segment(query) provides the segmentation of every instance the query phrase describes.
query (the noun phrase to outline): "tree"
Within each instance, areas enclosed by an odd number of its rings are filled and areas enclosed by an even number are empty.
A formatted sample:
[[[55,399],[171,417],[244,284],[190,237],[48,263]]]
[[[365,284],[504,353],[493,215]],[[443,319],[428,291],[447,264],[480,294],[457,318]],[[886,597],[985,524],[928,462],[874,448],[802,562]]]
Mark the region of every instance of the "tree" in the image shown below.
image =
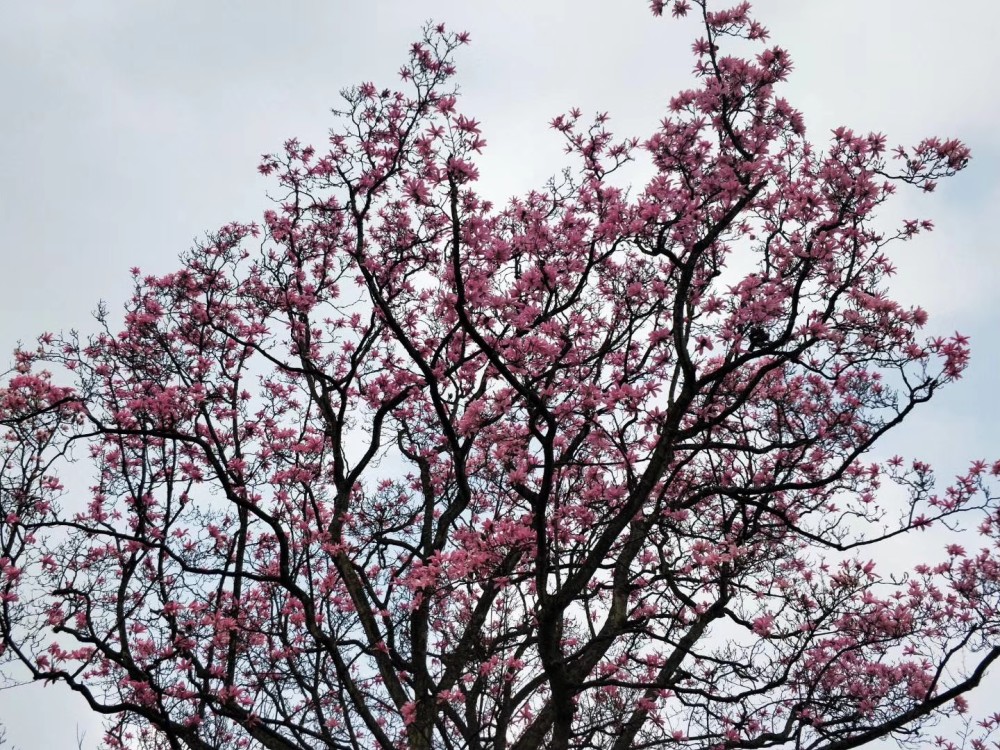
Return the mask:
[[[292,140],[259,166],[284,192],[261,226],[230,223],[186,255],[180,271],[157,278],[133,269],[135,289],[119,332],[103,308],[98,336],[42,335],[36,349],[20,349],[0,396],[0,636],[4,655],[38,680],[62,681],[108,718],[106,745],[112,748],[455,748],[508,750],[639,747],[847,749],[887,737],[906,742],[941,718],[965,711],[965,697],[1000,655],[1000,506],[988,483],[1000,467],[979,460],[945,492],[935,494],[931,468],[920,461],[872,461],[875,443],[967,365],[967,339],[920,336],[928,315],[888,297],[889,245],[933,228],[929,221],[909,221],[888,236],[872,225],[898,181],[927,189],[966,166],[969,150],[958,141],[932,138],[887,156],[885,136],[837,129],[825,153],[807,143],[801,115],[775,93],[792,64],[777,46],[748,59],[722,54],[728,37],[763,43],[768,34],[743,5],[722,10],[677,0],[672,15],[700,15],[705,35],[695,43],[697,87],[671,99],[669,115],[647,139],[614,140],[601,114],[589,125],[576,110],[553,121],[578,167],[498,211],[475,192],[481,126],[457,111],[452,55],[468,36],[429,26],[401,72],[404,93],[365,84],[349,90],[325,154]],[[978,553],[953,544],[900,579],[880,573],[867,548],[972,515],[986,541]],[[65,489],[57,472],[82,454],[94,469],[86,499]],[[615,171],[642,152],[651,159],[653,176],[633,197]],[[982,718],[983,739],[1000,721]]]

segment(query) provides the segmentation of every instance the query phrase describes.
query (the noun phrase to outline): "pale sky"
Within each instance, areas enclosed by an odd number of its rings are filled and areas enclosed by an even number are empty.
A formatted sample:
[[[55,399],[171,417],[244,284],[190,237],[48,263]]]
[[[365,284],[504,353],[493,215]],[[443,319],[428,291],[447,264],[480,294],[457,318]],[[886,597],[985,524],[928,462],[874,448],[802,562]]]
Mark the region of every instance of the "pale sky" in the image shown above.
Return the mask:
[[[409,45],[429,18],[472,33],[472,42],[459,56],[460,110],[481,121],[489,145],[480,163],[480,188],[496,202],[544,182],[565,164],[560,139],[546,123],[571,107],[609,112],[617,134],[647,136],[664,113],[669,96],[691,85],[689,44],[697,34],[694,20],[653,19],[644,0],[367,0],[309,0],[280,4],[255,0],[177,3],[122,0],[37,0],[0,3],[0,346],[2,363],[19,338],[29,342],[42,330],[91,329],[90,312],[102,298],[115,310],[130,292],[129,266],[166,273],[197,236],[233,220],[258,220],[271,184],[255,172],[259,156],[293,136],[322,147],[340,89],[367,79],[394,88]],[[1000,263],[990,219],[1000,202],[1000,90],[994,78],[1000,67],[1000,4],[990,0],[836,0],[757,0],[754,12],[797,63],[783,94],[803,112],[810,137],[820,147],[836,125],[886,132],[890,146],[915,143],[928,134],[960,138],[972,147],[972,166],[928,195],[906,189],[884,214],[887,219],[932,218],[937,231],[896,247],[897,297],[931,312],[930,330],[943,334],[959,330],[972,336],[973,360],[965,379],[945,391],[895,435],[890,449],[932,461],[946,480],[973,458],[1000,459],[1000,404],[995,387],[1000,358],[1000,301],[995,291]],[[0,720],[20,750],[74,748],[79,727],[88,750],[100,740],[99,724],[60,686],[0,692]]]

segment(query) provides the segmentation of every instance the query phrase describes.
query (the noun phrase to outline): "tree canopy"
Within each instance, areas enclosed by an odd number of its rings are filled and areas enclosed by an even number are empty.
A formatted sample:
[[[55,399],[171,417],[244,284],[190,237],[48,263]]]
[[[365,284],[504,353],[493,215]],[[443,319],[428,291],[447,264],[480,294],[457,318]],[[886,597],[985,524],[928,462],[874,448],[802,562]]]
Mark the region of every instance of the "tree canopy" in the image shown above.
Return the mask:
[[[925,462],[871,457],[875,443],[966,368],[968,339],[923,335],[928,313],[891,299],[889,246],[932,229],[930,220],[910,220],[891,233],[877,227],[877,212],[901,183],[928,190],[969,163],[969,150],[959,141],[934,138],[888,151],[886,136],[838,128],[824,151],[807,142],[802,115],[778,94],[792,63],[744,4],[716,11],[704,0],[651,3],[697,25],[695,87],[674,96],[660,125],[645,138],[615,138],[603,113],[588,121],[578,109],[552,120],[574,165],[549,183],[498,208],[476,191],[482,125],[459,111],[453,56],[469,35],[431,24],[410,51],[399,92],[367,82],[347,90],[328,143],[319,149],[291,140],[258,167],[282,192],[260,224],[231,223],[185,254],[177,272],[155,277],[133,268],[134,290],[121,326],[102,308],[97,335],[44,334],[35,348],[20,348],[0,394],[0,653],[39,680],[64,682],[107,718],[107,748],[472,750],[787,747],[844,750],[888,737],[906,743],[944,717],[966,712],[965,697],[1000,655],[1000,504],[990,485],[1000,466],[980,460],[943,492]],[[951,543],[900,578],[879,572],[878,545],[966,517],[979,528],[978,551]],[[83,496],[64,487],[58,472],[73,460],[87,462],[93,481]],[[652,177],[630,190],[619,183],[620,167],[646,158]],[[728,53],[736,38],[759,45],[754,57]],[[978,717],[981,743],[1000,723],[997,715]]]

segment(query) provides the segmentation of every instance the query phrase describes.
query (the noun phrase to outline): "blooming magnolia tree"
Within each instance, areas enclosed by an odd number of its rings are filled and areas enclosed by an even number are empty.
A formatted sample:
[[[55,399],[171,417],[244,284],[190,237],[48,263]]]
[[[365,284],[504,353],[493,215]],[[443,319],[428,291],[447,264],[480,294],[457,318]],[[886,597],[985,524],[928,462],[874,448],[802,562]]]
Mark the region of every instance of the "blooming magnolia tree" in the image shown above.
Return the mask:
[[[307,749],[765,748],[775,746],[841,750],[888,737],[904,740],[955,712],[1000,654],[1000,505],[986,483],[1000,468],[979,462],[940,495],[927,465],[898,458],[872,464],[873,445],[967,365],[967,339],[921,337],[927,314],[889,298],[887,245],[932,227],[926,220],[883,234],[871,222],[898,180],[928,190],[969,161],[962,143],[933,139],[886,154],[884,137],[837,129],[826,152],[807,143],[801,116],[775,90],[791,69],[788,53],[774,46],[749,59],[723,54],[727,37],[767,40],[747,5],[717,10],[679,0],[666,10],[699,17],[704,34],[695,44],[697,87],[675,96],[660,127],[645,139],[614,140],[601,116],[588,125],[577,111],[553,120],[577,166],[561,179],[497,209],[475,191],[481,126],[455,109],[452,54],[468,37],[437,26],[412,48],[399,93],[367,83],[351,90],[325,153],[291,140],[259,166],[284,193],[261,226],[230,224],[185,256],[180,271],[159,278],[139,274],[119,333],[103,310],[99,336],[42,336],[36,350],[21,349],[0,395],[0,635],[4,656],[36,680],[64,682],[107,718],[107,747]],[[872,561],[880,542],[935,526],[952,528],[965,517],[979,527],[982,551],[947,546],[903,577],[884,576]],[[616,183],[616,169],[642,154],[651,159],[650,181],[632,194]],[[93,468],[86,493],[65,490],[57,471],[76,458]],[[1000,718],[981,718],[981,743]]]

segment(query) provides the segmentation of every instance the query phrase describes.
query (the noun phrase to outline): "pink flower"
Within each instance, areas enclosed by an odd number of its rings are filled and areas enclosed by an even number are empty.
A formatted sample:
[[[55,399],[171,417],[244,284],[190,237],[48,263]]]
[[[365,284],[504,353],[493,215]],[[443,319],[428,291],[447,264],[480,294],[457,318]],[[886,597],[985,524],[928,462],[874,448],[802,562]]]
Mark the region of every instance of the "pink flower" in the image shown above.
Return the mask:
[[[448,161],[448,174],[460,184],[478,179],[479,174],[474,165],[460,158],[452,157]]]
[[[769,614],[757,618],[753,621],[752,626],[753,631],[759,635],[766,636],[771,634],[774,622],[774,616]]]

